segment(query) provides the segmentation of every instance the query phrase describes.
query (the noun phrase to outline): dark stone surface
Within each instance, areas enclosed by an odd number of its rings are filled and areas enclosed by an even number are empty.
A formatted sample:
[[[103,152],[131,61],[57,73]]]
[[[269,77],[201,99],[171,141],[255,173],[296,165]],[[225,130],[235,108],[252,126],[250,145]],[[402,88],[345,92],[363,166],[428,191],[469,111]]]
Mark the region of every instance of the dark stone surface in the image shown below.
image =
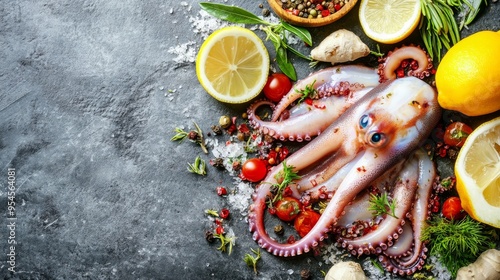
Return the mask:
[[[252,240],[242,215],[235,209],[230,224],[238,239],[232,255],[222,254],[204,240],[204,230],[208,227],[204,209],[224,207],[228,203],[215,195],[215,185],[232,186],[232,177],[210,168],[206,177],[192,175],[186,171],[186,164],[202,153],[191,143],[178,144],[170,141],[175,127],[182,125],[189,128],[194,120],[206,131],[224,114],[239,115],[245,107],[222,104],[207,95],[197,81],[193,62],[175,61],[178,56],[169,49],[189,42],[196,51],[204,39],[194,31],[190,18],[199,16],[198,1],[142,1],[56,0],[32,1],[21,0],[0,2],[0,158],[1,176],[0,203],[2,225],[0,229],[0,275],[7,279],[299,279],[299,271],[305,268],[310,269],[314,279],[322,279],[319,269],[327,271],[329,266],[318,267],[318,259],[310,255],[289,259],[276,258],[265,252],[259,266],[260,275],[256,278],[242,260],[243,256],[258,246]],[[8,273],[7,255],[9,251],[7,222],[8,184],[7,168],[16,168],[16,274]],[[321,29],[312,29],[314,43],[318,43],[329,33],[339,28],[347,28],[355,32],[373,48],[376,44],[364,36],[356,18],[359,4],[345,19]],[[477,21],[463,35],[484,29],[500,30],[499,4],[489,2]],[[260,15],[259,1],[228,0],[226,4],[236,4]],[[305,77],[311,70],[305,61],[293,57],[298,69],[298,77]],[[415,34],[404,43],[415,42],[419,35]],[[304,46],[298,46],[305,54],[309,50]],[[263,39],[263,33],[256,31]]]

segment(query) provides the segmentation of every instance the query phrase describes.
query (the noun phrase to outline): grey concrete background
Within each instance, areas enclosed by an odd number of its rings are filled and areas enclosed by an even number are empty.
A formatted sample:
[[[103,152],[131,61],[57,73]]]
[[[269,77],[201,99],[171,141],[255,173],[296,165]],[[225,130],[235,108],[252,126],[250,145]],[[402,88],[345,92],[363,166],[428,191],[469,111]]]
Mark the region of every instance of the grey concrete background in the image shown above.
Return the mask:
[[[217,102],[205,93],[196,78],[194,62],[180,60],[172,48],[183,44],[197,50],[203,41],[202,34],[195,33],[191,19],[199,16],[198,1],[151,1],[53,0],[35,1],[19,0],[0,3],[0,199],[0,276],[5,279],[299,279],[299,271],[304,268],[311,269],[313,279],[321,279],[320,269],[327,271],[329,266],[318,267],[319,258],[310,255],[289,259],[276,258],[264,252],[257,277],[242,261],[243,256],[256,246],[247,230],[247,225],[236,209],[229,223],[238,238],[231,257],[218,251],[203,238],[207,222],[203,210],[210,208],[227,206],[227,201],[215,195],[214,187],[219,184],[232,187],[232,178],[227,174],[210,168],[206,177],[192,175],[186,171],[186,164],[201,152],[191,143],[180,144],[169,141],[175,127],[184,125],[187,129],[194,120],[207,132],[221,114],[240,115],[245,106],[231,106]],[[7,272],[8,237],[9,233],[7,215],[8,168],[16,168],[16,274]],[[343,20],[323,28],[310,29],[316,44],[332,31],[346,27],[355,32],[373,48],[376,44],[364,36],[356,18],[359,4]],[[500,30],[500,6],[489,1],[478,19],[463,35],[484,29]],[[260,15],[260,1],[227,0],[223,3],[238,5]],[[299,77],[305,77],[311,70],[305,62],[293,57]],[[403,43],[418,43],[418,35],[414,34]],[[305,53],[309,52],[305,46],[298,46]],[[385,51],[395,46],[381,46]],[[255,31],[263,40],[265,34]]]

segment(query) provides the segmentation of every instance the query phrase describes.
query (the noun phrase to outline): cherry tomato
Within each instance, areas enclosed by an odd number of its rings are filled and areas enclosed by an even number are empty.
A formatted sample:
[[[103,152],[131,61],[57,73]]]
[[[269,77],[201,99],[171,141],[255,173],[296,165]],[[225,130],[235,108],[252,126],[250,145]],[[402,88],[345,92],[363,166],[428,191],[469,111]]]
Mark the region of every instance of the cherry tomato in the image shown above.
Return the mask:
[[[263,91],[266,97],[270,100],[274,102],[279,102],[283,97],[285,95],[289,92],[292,87],[292,83],[288,77],[284,74],[280,73],[274,73],[269,76],[265,86],[264,85]]]
[[[257,158],[252,158],[245,161],[242,166],[242,173],[243,177],[249,181],[254,182],[258,182],[265,178],[267,174],[267,166],[265,161]]]
[[[296,218],[299,214],[302,207],[302,206],[301,202],[297,199],[296,198],[287,196],[283,198],[275,203],[276,214],[278,217],[280,219],[287,222],[291,221]]]
[[[294,225],[294,226],[299,235],[299,236],[303,237],[309,233],[311,229],[312,229],[319,219],[321,215],[316,212],[312,210],[304,210],[295,218]]]
[[[461,205],[461,201],[459,197],[450,197],[443,203],[442,212],[443,216],[449,220],[459,220],[465,217],[465,213],[464,210]]]
[[[445,144],[454,147],[462,147],[465,141],[468,136],[474,130],[467,125],[461,122],[454,122],[449,125],[446,128],[443,138]]]

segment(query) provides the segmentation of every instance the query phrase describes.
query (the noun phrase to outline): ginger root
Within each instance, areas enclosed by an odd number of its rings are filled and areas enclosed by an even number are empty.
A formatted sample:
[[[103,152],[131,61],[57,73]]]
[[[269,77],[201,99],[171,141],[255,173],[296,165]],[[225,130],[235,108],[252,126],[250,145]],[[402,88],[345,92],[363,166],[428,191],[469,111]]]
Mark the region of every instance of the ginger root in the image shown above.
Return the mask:
[[[352,261],[348,261],[344,262],[340,262],[331,267],[326,275],[325,280],[366,280],[368,279],[365,275],[364,271],[362,269],[360,264]]]
[[[467,266],[460,268],[458,271],[456,280],[496,280],[500,279],[500,251],[495,249],[489,249],[482,253],[475,262]]]
[[[327,36],[318,46],[311,51],[311,56],[314,60],[326,62],[330,62],[333,64],[351,61],[366,56],[370,53],[368,46],[362,42],[358,36],[352,32],[344,29],[340,29]]]

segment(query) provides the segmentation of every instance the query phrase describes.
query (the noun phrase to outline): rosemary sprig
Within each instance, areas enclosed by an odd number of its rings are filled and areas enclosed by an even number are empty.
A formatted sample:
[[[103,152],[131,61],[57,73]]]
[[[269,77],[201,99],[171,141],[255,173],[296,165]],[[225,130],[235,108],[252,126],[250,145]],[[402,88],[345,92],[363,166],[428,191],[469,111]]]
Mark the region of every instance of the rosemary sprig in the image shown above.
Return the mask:
[[[188,163],[188,168],[187,168],[189,172],[204,176],[205,174],[206,176],[206,164],[204,160],[199,157],[201,156],[197,156],[195,159],[195,162],[192,164]]]
[[[282,161],[283,166],[283,170],[276,174],[275,178],[279,183],[274,184],[270,187],[276,191],[275,195],[271,201],[272,204],[282,198],[283,190],[294,180],[300,179],[301,178],[295,170],[294,172],[294,166],[288,165],[287,166],[286,161]]]
[[[300,103],[306,99],[307,98],[315,98],[317,94],[317,90],[314,87],[315,82],[316,84],[316,80],[314,80],[311,84],[307,84],[304,89],[299,89],[301,90],[296,89],[295,91],[302,94],[301,98],[299,99],[298,103]]]
[[[173,130],[177,133],[169,140],[173,141],[177,141],[181,142],[185,140],[186,138],[193,142],[194,142],[200,146],[205,154],[208,154],[208,150],[205,144],[205,141],[203,136],[203,132],[196,122],[194,122],[194,125],[196,130],[192,130],[188,132],[184,131],[181,127],[177,127]]]
[[[371,211],[374,216],[384,215],[386,214],[391,216],[397,219],[398,218],[395,213],[396,205],[396,200],[391,200],[390,202],[386,192],[384,192],[380,195],[370,194],[369,204],[370,204],[368,210]]]
[[[474,220],[467,215],[463,220],[457,221],[449,221],[440,217],[434,219],[430,221],[428,226],[424,228],[422,235],[422,240],[430,242],[431,249],[430,254],[438,257],[442,264],[446,266],[454,278],[458,269],[475,261],[479,254],[486,250],[496,246],[494,238],[486,229],[484,225]]]
[[[419,28],[423,42],[431,58],[440,61],[442,56],[442,51],[449,49],[460,40],[460,29],[473,21],[479,9],[482,0],[421,0],[421,5],[422,15]],[[465,15],[463,20],[459,28],[454,16],[454,10],[462,10]],[[473,5],[468,1],[472,1]]]
[[[256,250],[255,250],[251,248],[252,253],[256,254],[255,255],[255,257],[252,255],[248,253],[244,256],[244,260],[247,265],[252,268],[253,268],[254,273],[257,274],[257,262],[260,260],[261,256],[260,252],[260,248],[259,248]]]
[[[200,3],[201,8],[213,16],[220,19],[235,23],[263,25],[260,29],[264,31],[267,35],[266,40],[270,40],[274,45],[276,52],[276,62],[281,71],[291,79],[295,81],[297,78],[295,69],[288,57],[287,52],[291,52],[301,58],[312,61],[311,57],[304,55],[289,45],[287,35],[292,34],[299,38],[307,44],[312,46],[312,38],[310,32],[304,28],[291,25],[281,20],[279,23],[275,24],[262,19],[259,17],[239,7],[221,4],[205,2]]]
[[[228,255],[231,255],[233,246],[235,243],[235,241],[236,237],[234,236],[229,237],[226,235],[222,233],[223,234],[214,234],[213,237],[220,240],[221,244],[217,249],[221,251],[222,252],[226,252],[227,249]],[[226,247],[229,246],[229,248]]]

